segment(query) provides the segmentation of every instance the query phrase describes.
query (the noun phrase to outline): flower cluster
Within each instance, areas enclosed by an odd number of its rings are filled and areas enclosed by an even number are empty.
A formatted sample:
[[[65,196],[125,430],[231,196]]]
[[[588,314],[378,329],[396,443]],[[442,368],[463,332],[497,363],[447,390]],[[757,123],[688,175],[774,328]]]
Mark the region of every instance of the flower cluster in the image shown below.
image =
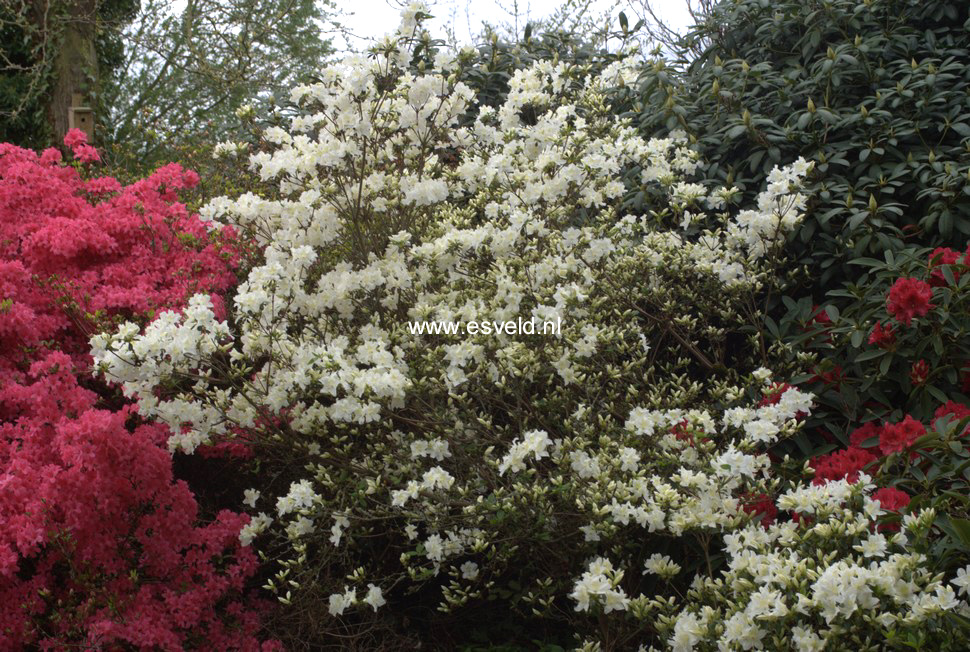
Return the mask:
[[[90,379],[87,340],[91,332],[122,319],[149,320],[151,309],[178,308],[192,293],[221,293],[234,281],[231,231],[214,236],[174,198],[176,191],[197,181],[193,174],[173,165],[161,169],[152,177],[124,187],[112,178],[83,179],[77,167],[59,165],[60,153],[52,148],[40,155],[6,144],[0,146],[0,605],[0,649],[125,647],[176,650],[200,639],[219,649],[260,648],[258,605],[245,597],[246,581],[256,572],[257,556],[239,545],[238,533],[250,517],[223,509],[207,525],[199,525],[199,506],[185,482],[175,479],[171,457],[165,449],[166,428],[144,420],[111,389]],[[74,130],[65,140],[79,162],[97,160],[97,152]]]
[[[933,306],[931,302],[933,291],[930,284],[915,278],[899,278],[890,289],[888,300],[888,310],[891,315],[904,325],[909,326],[913,318],[925,316]]]
[[[558,620],[556,602],[571,594],[589,608],[624,608],[624,582],[651,577],[611,570],[604,557],[631,568],[645,537],[705,540],[748,523],[747,495],[774,495],[765,447],[794,432],[811,409],[811,397],[793,387],[773,386],[771,400],[756,405],[770,373],[728,344],[728,335],[752,319],[748,307],[775,278],[771,257],[799,221],[806,200],[798,186],[811,167],[802,160],[776,171],[753,209],[731,212],[719,188],[708,192],[685,182],[697,159],[681,137],[646,141],[609,110],[612,89],[636,80],[633,66],[623,60],[597,74],[585,67],[543,60],[511,76],[507,100],[497,108],[472,106],[473,92],[458,81],[464,58],[442,56],[407,67],[419,55],[421,9],[413,9],[398,34],[379,45],[369,58],[352,58],[323,71],[318,83],[294,89],[292,100],[302,108],[289,127],[265,133],[273,147],[250,158],[259,179],[278,185],[278,197],[251,194],[214,200],[201,212],[215,224],[229,224],[258,241],[263,256],[237,288],[224,321],[206,296],[195,297],[184,311],[163,313],[145,329],[129,324],[91,339],[98,370],[138,399],[140,413],[168,425],[170,448],[190,452],[215,439],[243,435],[258,448],[273,480],[244,494],[255,515],[240,538],[256,550],[290,550],[267,585],[285,604],[324,605],[320,627],[387,627],[417,602],[447,613],[485,600],[527,601],[542,619]],[[412,334],[406,324],[415,321],[517,320],[562,322],[559,335]],[[694,214],[686,227],[663,208],[650,215],[628,214],[623,200],[631,192],[664,196],[678,215]],[[357,596],[370,585],[375,598],[368,603]],[[664,575],[674,566],[653,564]]]
[[[968,614],[970,607],[927,565],[926,535],[936,516],[932,510],[903,517],[903,529],[888,536],[874,528],[885,509],[902,506],[883,490],[876,492],[865,474],[855,483],[836,481],[818,486],[797,488],[782,495],[778,501],[779,508],[801,516],[800,522],[788,521],[766,528],[751,526],[724,536],[728,567],[722,577],[699,577],[690,589],[684,610],[665,619],[669,648],[679,651],[702,649],[792,649],[802,652],[819,652],[826,649],[878,648],[905,632],[918,632],[926,646],[945,637],[948,613]]]

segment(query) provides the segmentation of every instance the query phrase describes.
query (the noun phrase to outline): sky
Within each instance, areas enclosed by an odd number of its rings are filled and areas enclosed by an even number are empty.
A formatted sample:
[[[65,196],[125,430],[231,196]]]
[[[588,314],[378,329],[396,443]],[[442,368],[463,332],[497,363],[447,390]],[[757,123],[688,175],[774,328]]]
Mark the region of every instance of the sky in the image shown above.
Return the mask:
[[[483,21],[498,23],[510,22],[510,14],[501,7],[511,7],[515,0],[429,0],[435,17],[430,26],[432,35],[445,37],[445,25],[454,24],[459,42],[469,43]],[[337,0],[337,7],[348,14],[342,20],[354,35],[350,44],[355,49],[366,47],[368,40],[376,38],[394,30],[398,23],[398,17],[402,6],[400,0]],[[673,27],[681,30],[690,24],[685,0],[653,0],[654,9],[659,17]],[[519,11],[530,19],[542,18],[552,12],[561,4],[561,0],[518,0]],[[630,0],[595,0],[596,7],[601,11],[618,4],[618,8],[611,12],[615,23],[619,12],[631,4]],[[632,27],[636,20],[637,12],[630,8],[625,11]]]

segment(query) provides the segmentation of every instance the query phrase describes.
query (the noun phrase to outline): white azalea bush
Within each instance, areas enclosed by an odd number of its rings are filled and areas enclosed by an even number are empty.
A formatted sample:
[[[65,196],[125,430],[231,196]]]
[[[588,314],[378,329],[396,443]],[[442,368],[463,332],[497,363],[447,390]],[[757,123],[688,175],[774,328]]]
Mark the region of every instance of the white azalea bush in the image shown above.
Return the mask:
[[[970,610],[950,584],[933,571],[927,536],[937,514],[931,509],[902,518],[902,527],[879,523],[885,510],[871,495],[875,487],[864,473],[855,484],[842,480],[816,486],[794,488],[780,495],[778,504],[797,518],[763,527],[753,522],[724,536],[726,571],[715,576],[701,574],[694,578],[683,607],[657,601],[633,601],[641,619],[654,610],[675,612],[672,618],[657,618],[670,650],[705,650],[760,649],[811,652],[826,650],[943,649],[952,641],[951,614],[967,615]]]
[[[773,614],[748,612],[737,598],[764,586],[782,593],[809,628],[825,622],[828,604],[790,602],[805,586],[780,582],[790,566],[809,565],[790,581],[813,582],[816,569],[863,563],[854,548],[817,546],[828,556],[812,567],[813,530],[787,523],[762,532],[744,508],[752,495],[802,495],[771,475],[766,447],[797,430],[812,398],[792,388],[769,402],[757,300],[774,280],[772,263],[806,204],[798,185],[809,169],[802,160],[774,172],[756,207],[730,211],[731,188],[708,192],[688,182],[696,156],[678,139],[644,141],[609,109],[608,92],[637,78],[633,62],[621,61],[594,75],[586,68],[545,61],[515,74],[501,109],[476,109],[472,92],[457,81],[466,59],[429,51],[420,7],[410,8],[400,29],[367,58],[352,58],[323,72],[321,82],[292,92],[302,111],[289,128],[266,133],[274,147],[250,160],[261,181],[278,184],[278,198],[250,195],[213,201],[204,211],[214,224],[232,224],[256,240],[263,257],[237,289],[227,322],[217,320],[207,297],[197,296],[183,313],[164,313],[142,332],[131,324],[92,340],[97,369],[138,399],[141,414],[171,426],[171,449],[191,453],[200,445],[231,439],[253,446],[264,482],[240,497],[253,515],[240,537],[272,565],[266,587],[304,616],[303,636],[384,648],[412,645],[439,612],[454,632],[482,625],[483,612],[523,625],[529,636],[621,649],[645,645],[759,647],[776,635],[800,645]],[[926,601],[921,619],[900,620],[909,628],[932,622],[941,609],[955,608],[915,557],[893,558],[898,535],[872,564],[892,565],[902,583],[891,596]],[[495,333],[414,334],[410,321],[560,323],[558,334]],[[630,183],[669,198],[651,215],[627,215],[619,208]],[[833,541],[860,536],[861,520],[874,514],[869,503],[831,526]],[[731,638],[740,617],[766,622],[762,638]],[[887,631],[899,623],[874,618],[871,625]]]

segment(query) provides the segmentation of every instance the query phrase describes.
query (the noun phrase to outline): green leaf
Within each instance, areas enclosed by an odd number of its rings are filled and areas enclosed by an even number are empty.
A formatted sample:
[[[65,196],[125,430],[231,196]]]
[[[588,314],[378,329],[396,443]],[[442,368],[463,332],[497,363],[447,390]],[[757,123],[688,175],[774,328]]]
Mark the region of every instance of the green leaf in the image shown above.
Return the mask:
[[[855,357],[855,362],[862,362],[878,358],[883,356],[887,353],[884,349],[875,348],[864,351]],[[883,370],[881,373],[885,373]]]
[[[950,517],[949,521],[953,530],[961,542],[966,546],[970,547],[970,520]]]
[[[927,385],[926,389],[929,393],[931,395],[942,404],[945,404],[948,400],[946,394],[939,389],[933,385]]]
[[[879,370],[880,375],[886,375],[889,369],[891,363],[892,357],[891,355],[887,355],[882,359],[880,363]]]

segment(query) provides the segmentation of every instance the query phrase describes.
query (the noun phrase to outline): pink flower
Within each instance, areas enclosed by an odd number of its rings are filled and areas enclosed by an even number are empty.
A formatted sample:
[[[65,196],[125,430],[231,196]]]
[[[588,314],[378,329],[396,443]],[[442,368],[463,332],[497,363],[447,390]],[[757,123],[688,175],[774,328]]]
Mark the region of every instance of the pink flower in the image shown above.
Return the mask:
[[[929,302],[932,298],[932,289],[929,284],[914,278],[899,278],[890,289],[888,300],[888,310],[890,314],[903,324],[909,326],[913,317],[925,316],[934,305]]]
[[[72,150],[78,146],[87,143],[87,135],[81,130],[76,128],[72,128],[66,134],[63,141],[65,146],[70,147]]]
[[[184,649],[202,642],[210,649],[260,649],[260,606],[244,593],[259,564],[253,551],[240,545],[238,533],[249,517],[225,510],[201,523],[199,506],[188,485],[174,476],[166,426],[141,423],[132,404],[110,412],[98,397],[113,392],[90,377],[89,335],[99,323],[81,323],[87,313],[148,323],[148,310],[181,309],[193,292],[206,292],[219,299],[234,282],[238,244],[231,232],[211,232],[179,202],[167,199],[198,178],[174,164],[161,174],[125,187],[111,177],[84,181],[73,167],[58,165],[61,156],[54,149],[41,154],[0,143],[0,299],[11,299],[0,312],[0,605],[17,605],[0,611],[0,649],[61,649],[67,641],[94,641],[106,649]],[[65,140],[79,160],[96,160],[97,152],[84,142],[83,133],[73,129]],[[55,276],[59,284],[45,287],[34,281]],[[73,319],[60,299],[77,304]]]
[[[96,149],[92,146],[84,144],[80,144],[73,148],[73,153],[75,158],[82,163],[91,163],[100,162],[100,157]]]
[[[41,165],[53,165],[60,162],[62,159],[62,153],[57,149],[52,147],[44,150],[40,158]]]

